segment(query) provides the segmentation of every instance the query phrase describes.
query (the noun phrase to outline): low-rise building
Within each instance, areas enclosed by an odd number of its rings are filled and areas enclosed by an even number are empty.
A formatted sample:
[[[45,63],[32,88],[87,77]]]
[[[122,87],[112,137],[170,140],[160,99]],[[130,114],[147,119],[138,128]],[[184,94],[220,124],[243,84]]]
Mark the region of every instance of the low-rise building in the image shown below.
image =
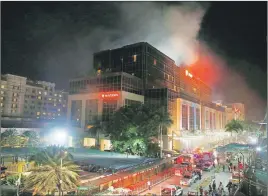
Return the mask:
[[[53,83],[41,81],[32,81],[24,77],[19,76],[10,74],[1,75],[1,99],[1,116],[8,118],[23,118],[32,119],[49,120],[53,120],[57,119],[66,120],[67,108],[67,102],[68,94],[67,92],[55,90],[55,84]]]

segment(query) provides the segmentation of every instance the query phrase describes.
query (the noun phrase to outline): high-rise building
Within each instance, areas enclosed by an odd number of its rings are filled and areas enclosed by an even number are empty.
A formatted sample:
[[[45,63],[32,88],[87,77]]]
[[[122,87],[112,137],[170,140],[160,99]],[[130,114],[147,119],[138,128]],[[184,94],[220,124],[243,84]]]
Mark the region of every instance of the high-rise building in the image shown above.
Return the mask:
[[[70,93],[68,107],[68,119],[71,120],[74,114],[73,105],[79,105],[79,113],[83,122],[81,128],[86,125],[85,121],[86,107],[86,100],[90,101],[102,101],[97,94],[92,97],[86,94],[82,99],[82,94],[88,93],[94,91],[100,94],[104,92],[127,91],[122,88],[128,87],[134,80],[136,90],[131,92],[133,98],[135,94],[141,97],[137,99],[147,104],[162,107],[169,112],[174,123],[165,133],[170,141],[171,137],[176,140],[177,136],[180,137],[185,133],[192,131],[212,131],[221,130],[225,127],[226,119],[225,108],[218,104],[212,103],[212,91],[210,87],[200,80],[197,76],[193,75],[188,67],[183,65],[177,66],[172,59],[146,42],[142,42],[125,46],[115,49],[98,52],[94,54],[94,66],[96,70],[96,76],[92,78],[75,79],[70,82]],[[104,79],[109,75],[120,74],[120,81],[115,91],[114,87],[114,79]],[[179,141],[173,141],[173,146],[168,142],[164,142],[164,148],[181,148]],[[104,106],[98,107],[98,114],[104,113]],[[130,78],[131,75],[136,80],[124,79],[121,78]],[[125,104],[118,104],[114,109],[122,106]],[[120,97],[119,99],[121,103],[124,98]],[[137,101],[135,98],[131,100]],[[78,103],[75,101],[81,101]],[[106,120],[104,117],[102,120]]]
[[[65,120],[67,112],[67,103],[68,93],[63,91],[59,91],[55,90],[55,84],[53,83],[41,81],[33,81],[29,80],[25,77],[8,74],[4,75],[1,75],[1,117],[19,118],[23,118],[49,120],[58,119]]]

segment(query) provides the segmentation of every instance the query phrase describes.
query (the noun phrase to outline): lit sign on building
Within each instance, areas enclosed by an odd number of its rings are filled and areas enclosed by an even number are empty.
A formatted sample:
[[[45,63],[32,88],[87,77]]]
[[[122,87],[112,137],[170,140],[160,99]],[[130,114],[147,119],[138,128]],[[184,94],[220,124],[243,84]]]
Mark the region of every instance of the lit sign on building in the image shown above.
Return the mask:
[[[100,98],[103,99],[117,100],[120,96],[120,93],[118,92],[104,92],[100,93]]]
[[[187,69],[185,72],[186,76],[189,76],[191,79],[193,76]]]

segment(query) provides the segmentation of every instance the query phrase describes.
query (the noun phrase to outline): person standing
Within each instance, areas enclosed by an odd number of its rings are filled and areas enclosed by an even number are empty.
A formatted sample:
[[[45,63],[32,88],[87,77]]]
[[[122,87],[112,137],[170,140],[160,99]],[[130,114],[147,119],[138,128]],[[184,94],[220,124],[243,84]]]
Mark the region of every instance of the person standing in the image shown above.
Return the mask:
[[[210,183],[209,188],[209,195],[211,195],[212,191],[212,187]]]
[[[226,187],[228,188],[229,195],[230,195],[232,184],[232,182],[229,182]]]
[[[200,196],[203,196],[203,189],[201,185],[199,189],[200,193]]]
[[[149,181],[147,182],[148,188],[150,191],[151,189],[151,182]]]
[[[214,192],[216,189],[216,183],[214,179],[212,186]]]

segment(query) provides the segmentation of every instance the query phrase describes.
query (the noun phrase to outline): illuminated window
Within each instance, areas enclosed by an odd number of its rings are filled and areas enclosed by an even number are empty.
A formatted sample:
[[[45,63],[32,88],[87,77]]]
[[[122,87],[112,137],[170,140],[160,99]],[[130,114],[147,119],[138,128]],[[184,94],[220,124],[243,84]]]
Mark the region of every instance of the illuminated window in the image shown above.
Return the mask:
[[[47,92],[44,92],[44,95],[47,95]]]
[[[3,85],[1,85],[1,88],[4,89],[6,87]]]
[[[135,63],[137,59],[137,55],[133,55],[133,60]]]
[[[44,113],[43,111],[43,115],[46,115],[45,111]]]
[[[154,60],[154,64],[155,66],[157,62],[155,58]]]
[[[13,96],[16,97],[17,95],[17,93],[13,93]]]
[[[41,91],[38,92],[41,96],[42,92]]]
[[[1,94],[4,94],[4,91],[1,91]]]
[[[54,96],[57,96],[57,94],[54,94]]]
[[[60,112],[60,109],[58,109],[58,112]]]
[[[97,70],[97,75],[100,75],[101,74],[101,70],[99,70],[101,69]]]
[[[41,96],[38,96],[38,99],[41,100],[42,99]]]
[[[39,116],[38,116],[35,118],[39,119]]]
[[[55,106],[56,106],[55,102],[54,105]]]
[[[5,97],[1,97],[1,100],[5,99],[3,98]]]
[[[40,115],[40,112],[35,113],[38,115]]]
[[[59,102],[61,102],[61,99],[59,99]]]
[[[49,98],[50,101],[53,99]]]
[[[62,95],[59,95],[59,97],[62,97]]]
[[[12,108],[16,108],[16,104],[12,104]]]
[[[13,101],[17,101],[16,97],[15,99],[14,97]]]
[[[3,103],[1,103],[1,108],[3,105]]]

